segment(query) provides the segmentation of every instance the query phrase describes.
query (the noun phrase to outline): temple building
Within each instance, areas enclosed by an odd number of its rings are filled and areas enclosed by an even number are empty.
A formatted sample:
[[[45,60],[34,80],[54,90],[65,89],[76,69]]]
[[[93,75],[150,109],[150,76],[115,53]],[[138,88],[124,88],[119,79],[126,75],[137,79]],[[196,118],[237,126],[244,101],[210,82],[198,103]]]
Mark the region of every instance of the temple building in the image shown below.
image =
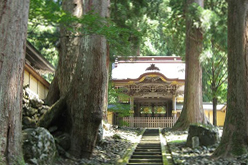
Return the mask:
[[[25,64],[24,71],[24,79],[23,86],[27,86],[28,84],[28,89],[31,95],[35,97],[37,97],[41,99],[45,99],[47,95],[49,89],[50,83],[42,76],[48,73],[54,73],[55,71],[54,67],[43,57],[40,53],[31,43],[27,41],[26,48]]]
[[[185,64],[180,57],[166,56],[139,56],[135,57],[117,57],[112,66],[112,75],[111,79],[116,89],[120,89],[124,93],[128,95],[130,100],[120,99],[121,102],[130,104],[130,114],[129,118],[122,118],[128,122],[137,122],[135,126],[141,126],[140,122],[147,127],[164,127],[167,126],[162,124],[170,121],[170,128],[175,123],[181,112],[183,104],[184,98],[185,70]],[[204,112],[211,119],[210,112],[208,103],[208,109]],[[222,107],[218,106],[218,110],[223,112],[225,114],[224,104]],[[221,119],[222,122],[218,125],[223,125],[225,121]],[[154,122],[153,126],[148,125],[152,122]],[[113,116],[109,116],[110,120],[112,120]],[[204,104],[203,108],[207,106]]]
[[[144,116],[157,117],[161,116],[167,117],[171,117],[176,111],[176,106],[177,102],[183,101],[183,97],[185,76],[185,65],[182,61],[180,57],[176,57],[160,56],[162,57],[154,56],[147,56],[145,57],[130,57],[126,59],[122,58],[117,58],[114,64],[112,72],[112,80],[116,88],[120,88],[123,89],[123,92],[130,96],[131,111],[132,111],[134,117],[146,117]]]

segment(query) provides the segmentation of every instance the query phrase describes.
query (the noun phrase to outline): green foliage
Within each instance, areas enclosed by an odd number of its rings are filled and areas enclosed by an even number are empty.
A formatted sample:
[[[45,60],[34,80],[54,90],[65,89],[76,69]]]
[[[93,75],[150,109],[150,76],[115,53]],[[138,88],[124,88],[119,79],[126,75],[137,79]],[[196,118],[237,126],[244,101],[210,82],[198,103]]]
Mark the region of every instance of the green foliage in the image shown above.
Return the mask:
[[[58,59],[58,53],[55,48],[60,36],[59,33],[59,29],[63,27],[72,32],[76,35],[90,35],[95,34],[105,36],[110,46],[110,51],[116,54],[121,55],[126,55],[131,52],[133,45],[129,42],[130,36],[137,39],[140,37],[140,33],[136,30],[118,26],[112,21],[108,18],[102,18],[97,14],[92,11],[84,15],[80,18],[76,17],[65,11],[61,7],[61,1],[39,0],[32,0],[30,4],[30,12],[28,32],[28,39],[38,50],[42,52],[47,59],[55,66],[56,66]],[[82,26],[73,26],[79,24]]]
[[[119,134],[115,134],[111,137],[113,137],[113,139],[118,139],[118,140],[122,139],[120,135]]]
[[[195,124],[190,124],[198,127],[201,127],[211,131],[212,130],[218,132],[218,127],[215,126],[211,124],[207,124],[197,123],[193,123]]]
[[[23,157],[19,158],[19,159],[16,164],[17,165],[26,165],[26,164]]]
[[[113,83],[110,82],[109,84],[108,95],[108,103],[110,104],[114,104],[119,102],[120,98],[123,100],[129,100],[129,96],[123,93],[123,89],[116,89],[113,84]]]
[[[186,140],[184,139],[182,140],[174,140],[168,142],[171,144],[185,144],[186,142]]]
[[[15,155],[14,160],[10,160],[12,161],[12,165],[26,165],[26,164],[22,155],[20,156],[16,156]],[[1,164],[1,160],[0,158],[0,162]],[[3,164],[5,164],[4,162]]]
[[[108,92],[108,105],[109,103],[108,111],[110,111],[118,113],[120,117],[130,116],[130,104],[125,104],[120,102],[120,99],[125,100],[129,100],[129,96],[123,93],[121,89],[115,89],[114,87],[110,82]]]
[[[15,160],[11,160],[12,164],[13,165],[26,165],[24,159],[23,155],[19,156],[21,155],[17,156],[15,154],[14,159]],[[7,164],[6,159],[4,156],[3,158],[0,154],[0,164],[3,165]]]
[[[121,121],[123,120],[119,121],[119,125],[122,126],[127,126],[128,128],[129,124],[129,123],[125,121]]]
[[[0,164],[4,164],[4,159],[1,155],[0,158]]]
[[[184,58],[185,54],[185,41],[186,21],[186,17],[185,12],[186,0],[180,0],[182,1],[175,0],[171,0],[167,2],[165,2],[168,7],[168,19],[163,24],[164,28],[163,32],[164,32],[166,36],[168,36],[166,41],[169,52],[172,52],[169,54],[174,54],[178,56],[180,56]]]
[[[162,55],[167,55],[171,53],[168,49],[166,42],[169,40],[166,33],[164,33],[164,29],[165,29],[163,24],[165,23],[169,13],[169,9],[166,5],[167,0],[122,0],[118,1],[116,0],[111,2],[111,17],[118,27],[121,27],[129,29],[134,29],[140,32],[141,35],[140,38],[130,36],[129,39],[133,46],[132,48],[133,50],[132,54],[127,55],[135,55],[139,52],[141,56]]]
[[[210,28],[205,31],[204,36],[204,50],[202,53],[201,58],[203,69],[203,90],[204,98],[203,96],[204,101],[212,101],[213,98],[217,98],[222,103],[226,102],[227,92],[227,3],[223,1],[213,1],[210,3],[206,3],[205,5],[207,9],[205,10],[211,10],[211,17],[208,24]]]
[[[59,14],[61,10],[60,6],[57,2],[51,1],[45,0],[47,1],[37,0],[31,0],[30,3],[29,19],[28,24],[28,32],[27,30],[28,36],[28,40],[54,67],[56,67],[58,62],[58,52],[56,48],[56,44],[59,40],[58,22],[57,24],[55,20],[55,18],[59,19],[60,15],[57,14]],[[47,74],[43,77],[49,82],[51,82],[53,78],[53,74]]]
[[[117,103],[109,105],[108,111],[114,112],[119,114],[117,115],[120,117],[126,117],[130,116],[130,111],[129,113],[130,109],[130,105],[128,103],[128,105],[126,104]]]
[[[205,9],[194,3],[189,6],[186,13],[186,1],[170,0],[169,5],[171,8],[171,13],[169,21],[170,23],[167,27],[168,34],[172,34],[174,42],[170,44],[175,53],[180,55],[184,55],[185,49],[186,14],[188,14],[188,17],[192,19],[192,26],[201,30],[204,36],[203,41],[203,51],[201,55],[201,60],[203,67],[203,101],[211,101],[213,97],[217,97],[219,101],[224,102],[226,101],[226,89],[227,85],[226,81],[227,75],[227,69],[226,71],[227,63],[226,59],[227,51],[227,4],[224,0],[218,1],[219,0],[208,1],[204,4]],[[213,77],[213,72],[215,73]]]
[[[59,30],[62,26],[75,33],[80,32],[81,35],[87,35],[96,34],[105,36],[109,43],[111,59],[113,59],[113,55],[136,55],[139,49],[140,55],[179,55],[183,58],[185,54],[186,8],[186,0],[132,0],[111,1],[111,18],[102,18],[98,15],[91,12],[81,18],[77,18],[62,10],[61,5],[61,1],[39,0],[32,0],[30,3],[30,10],[28,32],[28,39],[45,57],[51,63],[56,66],[58,59],[58,52],[55,47],[59,40]],[[211,100],[211,95],[217,95],[221,101],[225,101],[226,82],[222,84],[218,89],[217,94],[209,94],[211,90],[211,79],[207,76],[210,72],[212,67],[211,61],[218,62],[221,58],[215,57],[226,53],[227,45],[227,37],[226,33],[227,29],[227,3],[223,0],[205,1],[205,10],[194,3],[189,8],[189,12],[187,12],[193,19],[193,26],[201,29],[204,34],[204,50],[201,57],[204,68],[203,82],[204,86],[204,100]],[[80,28],[75,28],[74,24],[81,24]],[[47,75],[46,78],[52,80],[52,75]],[[115,97],[111,97],[109,103],[113,102]],[[221,63],[222,67],[227,65]]]

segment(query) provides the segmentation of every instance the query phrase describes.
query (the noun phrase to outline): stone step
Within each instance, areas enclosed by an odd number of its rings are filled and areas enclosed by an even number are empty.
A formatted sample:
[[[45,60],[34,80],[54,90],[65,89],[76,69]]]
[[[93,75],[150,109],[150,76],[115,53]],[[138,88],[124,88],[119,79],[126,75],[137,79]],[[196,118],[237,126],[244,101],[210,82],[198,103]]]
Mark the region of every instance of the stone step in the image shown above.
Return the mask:
[[[161,155],[132,155],[132,157],[130,158],[137,159],[162,159]]]
[[[139,143],[138,146],[159,146],[159,148],[161,144],[159,143]]]
[[[155,145],[159,143],[157,142],[151,141],[153,142],[149,141],[140,141],[140,144],[155,144]]]
[[[141,140],[140,143],[145,143],[156,144],[160,142],[160,141],[155,140],[143,139],[145,140]]]
[[[141,146],[151,146],[149,145],[156,146],[160,146],[161,145],[160,142],[154,143],[149,143],[141,141],[138,145]]]
[[[162,147],[158,146],[137,146],[137,149],[160,149]]]
[[[127,163],[127,165],[163,165],[163,163]]]
[[[144,137],[140,139],[142,140],[140,141],[153,141],[158,142],[160,140],[159,137]]]
[[[160,140],[159,133],[158,129],[147,129],[143,135],[140,142],[137,146],[133,154],[129,160],[129,164],[128,162],[127,165],[163,165],[163,160],[162,156]]]
[[[161,152],[161,149],[143,149],[145,148],[141,149],[137,148],[136,150],[135,148],[135,152]]]
[[[162,145],[158,144],[152,144],[148,143],[150,144],[144,143],[143,144],[141,143],[137,145],[139,146],[137,147],[141,147],[152,146],[160,147]]]
[[[162,155],[162,153],[160,152],[134,152],[133,155]]]
[[[161,147],[160,143],[159,145],[155,144],[156,145],[152,144],[138,144],[137,148],[138,147]]]
[[[158,163],[163,163],[162,157],[159,159],[131,159],[130,158],[129,163],[155,163],[160,162]]]

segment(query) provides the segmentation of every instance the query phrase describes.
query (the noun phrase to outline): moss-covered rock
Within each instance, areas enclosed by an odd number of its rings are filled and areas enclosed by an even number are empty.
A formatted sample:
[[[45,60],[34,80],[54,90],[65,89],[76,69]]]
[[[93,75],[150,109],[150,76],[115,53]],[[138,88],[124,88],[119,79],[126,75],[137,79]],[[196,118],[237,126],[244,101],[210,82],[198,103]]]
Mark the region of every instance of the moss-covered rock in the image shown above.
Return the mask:
[[[190,125],[188,133],[188,137],[187,139],[186,146],[192,147],[192,138],[194,137],[198,137],[199,139],[199,145],[202,146],[209,146],[214,144],[218,142],[219,140],[219,135],[218,128],[211,125],[193,124],[194,125]]]
[[[56,152],[56,147],[55,142],[53,137],[49,132],[49,131],[44,128],[39,127],[37,128],[30,128],[23,130],[23,152],[24,158],[26,163],[31,164],[35,164],[44,165],[53,164],[57,151]]]

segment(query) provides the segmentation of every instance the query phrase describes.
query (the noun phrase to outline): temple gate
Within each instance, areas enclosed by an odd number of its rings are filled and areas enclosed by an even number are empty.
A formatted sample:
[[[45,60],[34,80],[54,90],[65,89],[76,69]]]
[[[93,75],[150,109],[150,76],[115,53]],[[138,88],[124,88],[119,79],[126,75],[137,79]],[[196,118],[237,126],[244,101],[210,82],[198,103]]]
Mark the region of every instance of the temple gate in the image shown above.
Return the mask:
[[[130,126],[139,127],[172,127],[175,122],[177,118],[177,104],[182,104],[183,100],[185,74],[184,71],[185,65],[182,61],[180,57],[172,57],[151,56],[147,57],[130,57],[127,59],[118,58],[113,65],[112,74],[112,80],[116,88],[121,89],[122,92],[130,96],[129,100],[131,116],[122,119],[127,122],[128,122]]]

